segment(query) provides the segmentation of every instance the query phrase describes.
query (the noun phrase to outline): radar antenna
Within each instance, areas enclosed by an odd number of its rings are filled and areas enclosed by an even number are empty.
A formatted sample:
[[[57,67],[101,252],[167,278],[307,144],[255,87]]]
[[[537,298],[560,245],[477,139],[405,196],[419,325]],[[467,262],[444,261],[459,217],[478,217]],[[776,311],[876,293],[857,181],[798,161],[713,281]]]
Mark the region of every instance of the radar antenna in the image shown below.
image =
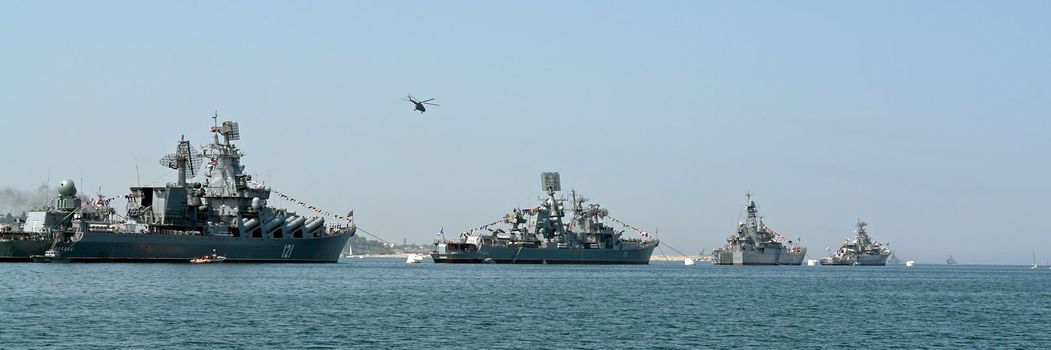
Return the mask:
[[[560,185],[559,172],[542,172],[542,182],[543,190],[552,193],[557,191],[561,191]]]
[[[221,126],[217,131],[222,134],[230,141],[235,141],[240,139],[239,128],[237,122],[229,121],[224,121]]]
[[[163,156],[160,160],[161,165],[175,170],[179,170],[181,165],[185,164],[187,174],[189,178],[194,178],[201,168],[203,161],[203,155],[199,152],[195,151],[188,141],[182,140],[178,144],[176,152]]]

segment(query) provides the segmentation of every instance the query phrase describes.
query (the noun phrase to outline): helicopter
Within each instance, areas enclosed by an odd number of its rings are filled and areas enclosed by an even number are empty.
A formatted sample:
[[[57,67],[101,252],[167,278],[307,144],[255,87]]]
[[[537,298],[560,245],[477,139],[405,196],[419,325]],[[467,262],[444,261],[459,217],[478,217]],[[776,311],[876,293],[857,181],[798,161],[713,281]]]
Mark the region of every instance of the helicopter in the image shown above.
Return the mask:
[[[407,99],[403,99],[403,100],[411,102],[415,104],[414,110],[418,111],[422,113],[426,111],[425,105],[440,106],[435,103],[429,103],[435,99],[433,98],[425,100],[418,100],[410,94],[408,94]]]

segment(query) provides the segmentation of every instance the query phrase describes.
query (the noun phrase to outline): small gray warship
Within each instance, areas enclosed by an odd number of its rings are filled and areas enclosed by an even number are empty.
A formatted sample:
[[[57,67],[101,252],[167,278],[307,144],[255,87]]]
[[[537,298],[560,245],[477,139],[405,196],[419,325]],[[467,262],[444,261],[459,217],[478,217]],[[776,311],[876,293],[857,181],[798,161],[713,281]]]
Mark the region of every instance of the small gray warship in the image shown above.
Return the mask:
[[[102,211],[92,216],[73,214],[69,225],[51,230],[54,237],[50,249],[43,255],[33,257],[35,261],[108,262],[188,262],[194,258],[214,253],[226,257],[225,262],[337,262],[340,253],[356,229],[353,224],[339,225],[326,225],[324,217],[299,216],[295,212],[266,206],[272,189],[251,181],[240,160],[244,153],[230,142],[241,139],[237,123],[224,121],[220,127],[217,120],[211,130],[213,141],[199,154],[184,138],[178,142],[176,152],[161,158],[161,164],[178,171],[177,181],[163,186],[131,187],[125,216],[121,218],[111,212]],[[80,204],[71,185],[58,200],[59,210],[75,210]],[[204,182],[189,182],[200,170],[204,170]],[[209,162],[201,169],[205,158]]]
[[[25,221],[16,223],[12,225],[0,225],[0,262],[22,262],[31,261],[31,256],[40,255],[49,249],[53,241],[52,229],[59,227],[68,227],[72,221],[73,209],[67,210],[58,210],[50,208],[44,210],[34,209],[27,212]],[[63,181],[61,186],[73,186],[72,181]]]
[[[717,265],[801,265],[806,254],[807,248],[789,241],[769,228],[758,214],[758,208],[748,193],[746,209],[747,213],[746,220],[738,224],[737,231],[727,239],[727,244],[713,251],[713,263]],[[782,241],[791,242],[791,246],[786,246]]]
[[[823,265],[846,265],[869,266],[885,266],[888,258],[891,254],[891,250],[884,244],[871,240],[865,229],[867,223],[859,219],[856,225],[856,236],[854,240],[845,240],[841,246],[832,256],[823,258],[819,261]]]
[[[44,208],[35,208],[26,212],[25,220],[11,225],[0,225],[0,261],[13,262],[22,262],[31,261],[33,255],[43,255],[53,244],[55,230],[70,229],[75,218],[80,219],[97,220],[109,216],[113,209],[101,204],[109,201],[100,195],[98,200],[90,205],[82,205],[82,199],[78,197],[75,183],[68,179],[60,182],[57,189],[58,197],[53,199],[49,198]]]
[[[564,199],[555,199],[555,191],[561,191],[558,172],[547,172],[542,174],[543,187],[548,197],[536,208],[515,210],[498,221],[464,233],[456,240],[437,239],[431,255],[435,263],[488,263],[511,264],[648,264],[652,253],[660,242],[640,230],[643,239],[621,237],[623,231],[618,232],[604,222],[605,217],[620,223],[608,215],[608,211],[596,204],[587,204],[587,199],[572,192],[572,216],[568,224],[564,224],[565,211],[563,205]],[[501,223],[510,224],[509,230],[487,228]],[[629,228],[635,227],[621,223]]]

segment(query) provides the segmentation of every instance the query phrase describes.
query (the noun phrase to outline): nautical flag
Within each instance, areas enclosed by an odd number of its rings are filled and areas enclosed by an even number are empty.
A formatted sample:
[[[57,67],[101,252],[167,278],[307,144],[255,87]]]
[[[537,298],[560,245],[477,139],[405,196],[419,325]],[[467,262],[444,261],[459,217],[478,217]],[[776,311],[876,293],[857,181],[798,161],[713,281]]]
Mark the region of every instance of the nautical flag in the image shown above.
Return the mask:
[[[346,214],[348,220],[352,219],[353,217],[353,210],[350,210],[347,214],[347,216]]]
[[[443,231],[443,227],[442,227],[437,235],[438,237],[439,235],[439,237],[444,235]]]

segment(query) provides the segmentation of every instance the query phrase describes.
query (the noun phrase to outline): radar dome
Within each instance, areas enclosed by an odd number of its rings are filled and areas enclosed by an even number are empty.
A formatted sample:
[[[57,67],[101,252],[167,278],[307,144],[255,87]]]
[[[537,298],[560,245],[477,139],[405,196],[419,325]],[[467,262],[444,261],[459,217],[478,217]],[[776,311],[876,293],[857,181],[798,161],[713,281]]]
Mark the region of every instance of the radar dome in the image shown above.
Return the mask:
[[[68,197],[76,195],[76,188],[74,183],[72,179],[67,179],[60,182],[58,188],[58,192],[60,195]]]

